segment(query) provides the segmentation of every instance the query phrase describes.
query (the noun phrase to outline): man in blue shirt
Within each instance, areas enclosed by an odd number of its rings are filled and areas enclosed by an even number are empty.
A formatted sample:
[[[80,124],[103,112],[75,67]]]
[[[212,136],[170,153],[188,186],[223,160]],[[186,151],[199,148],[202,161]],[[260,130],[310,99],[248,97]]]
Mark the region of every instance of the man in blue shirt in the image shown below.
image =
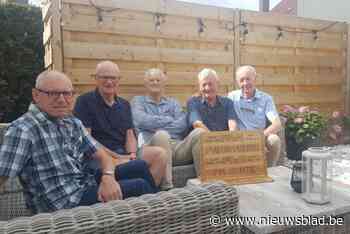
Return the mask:
[[[190,98],[187,103],[188,117],[188,121],[190,126],[195,129],[203,129],[207,131],[232,131],[236,130],[236,115],[234,110],[232,101],[227,98],[218,95],[219,82],[219,78],[217,74],[214,70],[209,68],[204,68],[198,75],[198,79],[199,89],[200,95]],[[199,173],[200,164],[198,155],[194,155],[194,161],[197,173]]]
[[[268,166],[275,166],[279,159],[281,147],[281,141],[277,134],[281,127],[281,122],[272,97],[266,93],[259,90],[255,87],[256,77],[256,71],[254,67],[250,66],[240,66],[236,72],[236,81],[240,88],[241,89],[233,91],[228,94],[228,97],[233,101],[235,110],[238,117],[238,128],[241,130],[262,130],[266,138],[266,145],[268,149],[267,158]],[[268,120],[271,124],[268,126]]]
[[[136,96],[132,99],[131,103],[135,127],[137,128],[139,144],[159,146],[165,149],[167,153],[168,160],[166,172],[165,187],[169,188],[173,187],[172,178],[172,165],[185,165],[192,162],[192,155],[196,155],[199,154],[199,135],[203,130],[200,129],[193,132],[186,137],[188,126],[187,128],[186,116],[179,102],[173,98],[165,96],[165,85],[167,78],[165,74],[159,69],[153,68],[146,71],[144,80],[147,96]]]
[[[74,115],[81,120],[83,124],[95,139],[104,146],[109,153],[118,157],[121,155],[128,155],[127,157],[132,159],[141,158],[147,162],[156,184],[160,185],[165,173],[166,161],[166,151],[159,147],[144,147],[138,150],[136,138],[134,132],[134,127],[132,119],[131,109],[128,101],[118,96],[117,95],[119,83],[121,77],[119,67],[114,63],[110,61],[103,61],[98,64],[96,68],[96,89],[82,95],[77,98],[74,110]],[[92,167],[98,167],[98,164]]]
[[[134,196],[158,191],[145,162],[137,160],[119,165],[115,168],[111,162],[111,158],[93,138],[88,134],[80,121],[71,115],[71,111],[74,93],[72,84],[68,77],[59,72],[53,71],[40,73],[37,79],[35,87],[32,92],[34,103],[30,105],[28,112],[23,115],[18,119],[12,122],[6,132],[0,150],[0,187],[10,177],[19,176],[21,183],[24,188],[26,203],[33,213],[46,212],[70,208],[81,205],[86,205]],[[100,162],[101,168],[96,175],[90,174],[85,170],[86,161],[93,156]]]

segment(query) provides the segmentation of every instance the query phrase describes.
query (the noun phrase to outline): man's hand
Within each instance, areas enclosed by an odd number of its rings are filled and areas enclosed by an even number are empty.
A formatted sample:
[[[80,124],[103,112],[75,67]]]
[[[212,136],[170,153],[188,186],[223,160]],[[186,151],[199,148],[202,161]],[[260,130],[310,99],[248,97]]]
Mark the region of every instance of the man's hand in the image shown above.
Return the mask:
[[[270,137],[268,136],[271,135],[271,133],[265,130],[264,129],[263,133],[266,138]]]
[[[136,153],[130,153],[129,159],[131,160],[135,160],[137,158]]]
[[[105,147],[106,148],[104,148],[107,153],[108,153],[112,160],[112,165],[113,163],[114,167],[121,164],[125,163],[133,159],[131,159],[131,158],[125,155],[120,155],[112,151]]]
[[[129,162],[131,160],[129,156],[128,158],[127,154],[126,156],[121,156],[117,158],[113,157],[112,158],[112,163],[114,167],[119,165],[125,163]]]
[[[102,202],[107,202],[113,200],[119,200],[123,199],[123,197],[119,183],[115,180],[114,175],[102,175],[100,184],[98,192],[98,200]]]
[[[195,121],[193,124],[193,128],[201,128],[209,132],[210,131],[204,123],[200,121]]]

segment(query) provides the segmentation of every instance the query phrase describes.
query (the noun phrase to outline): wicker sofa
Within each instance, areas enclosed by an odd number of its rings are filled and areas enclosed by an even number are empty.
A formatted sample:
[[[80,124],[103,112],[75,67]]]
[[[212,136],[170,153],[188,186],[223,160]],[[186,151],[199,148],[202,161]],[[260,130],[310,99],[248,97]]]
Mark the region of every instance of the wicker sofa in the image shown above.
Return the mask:
[[[140,197],[117,201],[85,207],[79,207],[68,210],[63,210],[52,213],[46,213],[30,216],[30,212],[26,209],[23,197],[23,190],[17,178],[7,180],[5,185],[0,190],[0,234],[15,233],[132,233],[240,233],[240,226],[227,225],[211,226],[209,220],[212,215],[227,216],[238,215],[238,196],[234,187],[219,183],[205,184],[202,186],[196,186],[174,189],[170,191],[153,194],[144,195]],[[5,129],[5,125],[0,125],[0,144]]]

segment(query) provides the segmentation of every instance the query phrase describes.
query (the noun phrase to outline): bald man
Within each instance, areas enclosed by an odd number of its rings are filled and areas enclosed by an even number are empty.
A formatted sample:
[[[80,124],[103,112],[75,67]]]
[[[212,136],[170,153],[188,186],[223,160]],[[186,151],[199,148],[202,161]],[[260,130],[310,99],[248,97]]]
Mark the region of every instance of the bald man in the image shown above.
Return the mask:
[[[269,167],[276,165],[279,159],[281,147],[281,141],[277,133],[281,128],[281,124],[279,116],[272,97],[268,94],[257,89],[255,85],[256,83],[256,71],[254,67],[247,65],[238,68],[236,72],[236,81],[240,89],[231,92],[227,95],[233,102],[238,119],[237,123],[240,130],[262,130],[266,138],[266,145],[268,149],[267,158],[267,162]],[[268,120],[271,124],[270,125],[266,124]]]
[[[142,159],[146,161],[157,186],[159,186],[164,178],[167,159],[165,150],[159,147],[151,146],[137,148],[137,141],[134,132],[134,128],[130,105],[128,101],[118,96],[119,86],[119,82],[121,78],[119,67],[114,63],[110,61],[103,61],[98,64],[96,68],[96,75],[95,79],[96,85],[96,89],[84,94],[77,98],[74,110],[74,115],[79,118],[87,129],[96,140],[104,146],[108,152],[117,158],[138,159]],[[96,164],[91,168],[99,168]]]
[[[55,211],[55,210],[72,208],[81,205],[91,205],[98,202],[104,202],[157,191],[156,186],[145,162],[138,160],[123,164],[116,167],[111,163],[111,158],[103,148],[87,132],[80,121],[71,115],[74,92],[71,82],[67,76],[59,72],[51,71],[42,73],[37,77],[35,87],[32,91],[33,102],[26,113],[11,123],[6,132],[0,151],[0,187],[10,177],[19,176],[23,187],[27,206],[34,213]],[[101,168],[96,174],[92,174],[85,170],[85,161],[92,157],[100,162]]]

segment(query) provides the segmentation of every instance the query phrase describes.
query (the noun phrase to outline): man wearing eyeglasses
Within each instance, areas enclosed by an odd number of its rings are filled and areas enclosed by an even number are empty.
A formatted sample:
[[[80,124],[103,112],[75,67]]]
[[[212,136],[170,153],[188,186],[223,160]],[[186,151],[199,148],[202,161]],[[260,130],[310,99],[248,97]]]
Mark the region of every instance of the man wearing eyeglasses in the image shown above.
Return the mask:
[[[255,87],[256,77],[256,71],[254,67],[250,66],[240,66],[236,72],[236,80],[240,89],[233,91],[228,94],[228,97],[233,101],[235,110],[237,114],[238,119],[237,123],[240,130],[262,130],[266,138],[266,145],[268,149],[267,158],[268,167],[275,166],[277,163],[280,155],[281,145],[281,140],[277,134],[281,127],[280,119],[272,97],[268,94],[259,90]],[[270,125],[266,124],[268,120],[271,124]]]
[[[140,160],[129,162],[115,167],[111,162],[111,158],[99,143],[95,141],[85,129],[80,121],[71,115],[74,91],[72,84],[68,77],[62,73],[54,71],[47,71],[40,74],[37,78],[35,87],[32,92],[33,102],[29,107],[28,112],[10,124],[4,136],[4,140],[0,150],[0,187],[10,177],[19,176],[21,182],[25,192],[26,203],[33,213],[48,212],[75,207],[81,205],[91,205],[98,202],[102,202],[150,193],[157,192],[158,190],[145,162]],[[85,169],[85,162],[90,156],[94,157],[100,162],[101,168],[95,175]]]
[[[98,142],[105,146],[107,150],[117,158],[142,159],[146,161],[157,186],[161,183],[165,175],[166,159],[166,152],[161,148],[152,146],[143,147],[138,149],[136,138],[134,132],[134,128],[130,106],[129,102],[121,97],[117,96],[119,85],[119,81],[121,77],[119,67],[114,63],[110,61],[103,61],[98,64],[96,68],[96,90],[84,94],[77,98],[74,110],[75,116],[79,118],[87,129]],[[99,168],[96,164],[90,168]],[[125,155],[124,157],[120,155]]]

